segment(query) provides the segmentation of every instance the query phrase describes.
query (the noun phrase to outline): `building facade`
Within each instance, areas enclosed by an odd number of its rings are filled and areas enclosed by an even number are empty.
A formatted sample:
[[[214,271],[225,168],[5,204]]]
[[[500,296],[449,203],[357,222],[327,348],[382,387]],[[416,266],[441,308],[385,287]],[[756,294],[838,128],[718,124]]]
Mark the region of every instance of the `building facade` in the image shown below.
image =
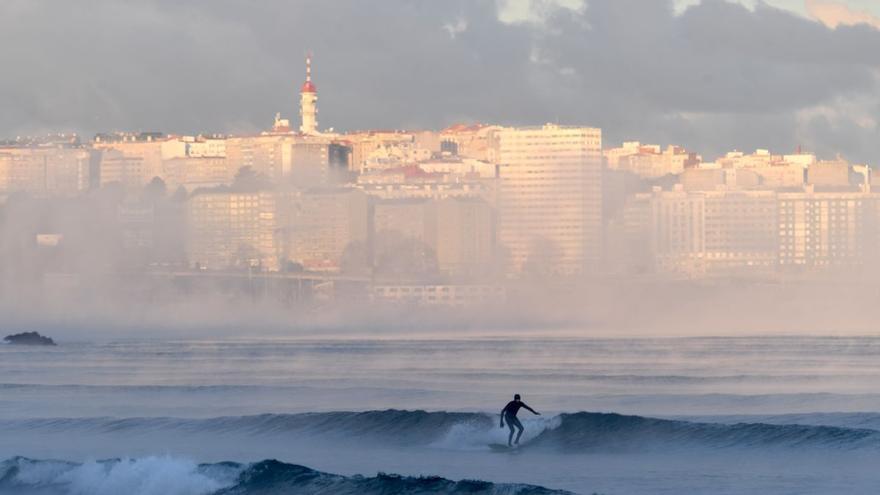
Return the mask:
[[[520,274],[528,262],[542,259],[541,263],[551,265],[543,269],[566,274],[574,274],[592,271],[597,267],[602,253],[602,136],[600,128],[566,127],[549,124],[542,127],[528,128],[507,128],[498,132],[499,192],[499,241],[508,252],[512,271]],[[556,251],[553,255],[548,255],[547,250]]]
[[[209,190],[194,194],[188,201],[188,221],[189,237],[187,245],[189,264],[203,269],[218,270],[245,268],[272,271],[279,269],[279,247],[275,192],[237,192],[225,190]]]
[[[89,150],[78,147],[0,147],[0,193],[24,192],[40,197],[70,197],[76,195],[90,188],[91,174],[90,164],[91,154]]]
[[[364,192],[353,188],[330,188],[284,193],[279,198],[279,216],[283,223],[282,242],[283,258],[308,270],[329,271],[338,271],[342,269],[345,255],[361,258],[355,261],[368,265],[369,217],[369,199]]]
[[[797,193],[779,193],[779,263],[782,268],[859,266],[864,262],[873,240],[872,231],[876,229],[876,209],[872,206],[877,200],[873,195],[865,193],[818,193],[808,191]]]

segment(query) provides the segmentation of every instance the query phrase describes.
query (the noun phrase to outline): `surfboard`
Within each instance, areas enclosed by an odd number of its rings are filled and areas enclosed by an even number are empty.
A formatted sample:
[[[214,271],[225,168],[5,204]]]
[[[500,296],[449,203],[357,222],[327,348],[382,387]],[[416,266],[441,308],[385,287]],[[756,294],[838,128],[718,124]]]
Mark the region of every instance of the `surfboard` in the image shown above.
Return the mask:
[[[519,450],[519,446],[515,445],[511,447],[505,444],[500,444],[495,443],[487,445],[493,452],[499,452],[503,453],[506,452],[515,452]]]

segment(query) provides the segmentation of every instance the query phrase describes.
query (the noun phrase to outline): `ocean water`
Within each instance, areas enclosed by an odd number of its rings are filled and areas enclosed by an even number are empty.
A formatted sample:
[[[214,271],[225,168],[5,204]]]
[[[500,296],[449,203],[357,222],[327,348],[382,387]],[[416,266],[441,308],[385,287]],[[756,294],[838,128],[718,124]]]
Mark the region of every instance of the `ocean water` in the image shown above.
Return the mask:
[[[880,480],[880,337],[586,338],[568,337],[336,338],[173,341],[66,342],[54,348],[0,347],[0,493],[80,494],[415,493],[754,494],[876,493]],[[506,441],[507,430],[499,428],[497,413],[515,392],[543,415],[519,414],[526,427],[524,446],[514,453],[492,453],[487,444]]]

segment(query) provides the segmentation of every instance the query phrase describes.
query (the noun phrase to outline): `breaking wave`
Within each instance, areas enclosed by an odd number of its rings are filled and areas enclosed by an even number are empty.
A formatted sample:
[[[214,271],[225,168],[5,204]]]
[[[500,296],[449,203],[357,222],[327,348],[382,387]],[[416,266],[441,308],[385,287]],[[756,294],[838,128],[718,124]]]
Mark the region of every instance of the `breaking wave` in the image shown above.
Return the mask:
[[[382,474],[372,477],[355,476],[349,477],[320,472],[303,466],[268,460],[249,465],[233,463],[203,464],[198,465],[190,461],[167,457],[151,457],[136,459],[116,459],[79,464],[60,461],[45,461],[16,457],[0,463],[0,493],[30,495],[116,495],[122,493],[130,495],[301,495],[320,494],[351,495],[411,494],[538,495],[565,495],[569,493],[530,485],[496,483],[470,480],[454,481],[438,477],[412,477]]]
[[[480,413],[469,413],[386,410],[380,411],[289,414],[270,414],[199,419],[163,418],[93,418],[6,420],[0,421],[0,431],[26,431],[59,433],[74,432],[94,434],[158,433],[189,434],[241,434],[249,437],[286,435],[315,437],[325,440],[368,440],[372,443],[452,449],[487,449],[487,444],[506,441],[507,429],[499,429],[497,416]],[[526,427],[525,439],[529,448],[564,452],[615,452],[619,451],[702,447],[714,449],[741,448],[759,448],[880,449],[880,430],[804,424],[771,424],[756,422],[699,422],[604,413],[581,412],[548,418],[528,416],[522,419]]]

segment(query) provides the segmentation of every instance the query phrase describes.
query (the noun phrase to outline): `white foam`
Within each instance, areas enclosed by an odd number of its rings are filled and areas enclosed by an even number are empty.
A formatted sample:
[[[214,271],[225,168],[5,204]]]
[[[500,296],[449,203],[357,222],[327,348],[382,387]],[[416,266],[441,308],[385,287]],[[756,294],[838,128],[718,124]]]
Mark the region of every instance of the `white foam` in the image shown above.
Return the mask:
[[[73,465],[49,462],[29,463],[22,465],[16,479],[19,483],[31,485],[58,485],[64,487],[66,494],[75,495],[206,495],[225,487],[226,485],[199,472],[197,464],[188,460],[165,457],[146,457],[137,459],[123,459],[117,462],[87,462],[81,465]]]
[[[58,461],[34,461],[26,459],[17,459],[16,463],[18,467],[18,471],[15,476],[15,480],[21,484],[30,485],[37,485],[51,484],[60,476],[76,465]]]
[[[485,450],[488,444],[506,444],[508,440],[509,430],[507,426],[487,429],[477,422],[461,422],[452,426],[442,439],[432,444],[431,447],[453,450]],[[532,440],[545,431],[556,428],[561,424],[561,419],[557,416],[552,417],[536,417],[520,419],[525,429],[520,442],[524,444]],[[492,421],[497,421],[497,416]]]
[[[431,447],[450,450],[481,450],[485,449],[488,443],[496,443],[500,441],[493,436],[494,431],[487,431],[484,426],[475,421],[467,421],[454,424],[441,439],[433,443]]]

